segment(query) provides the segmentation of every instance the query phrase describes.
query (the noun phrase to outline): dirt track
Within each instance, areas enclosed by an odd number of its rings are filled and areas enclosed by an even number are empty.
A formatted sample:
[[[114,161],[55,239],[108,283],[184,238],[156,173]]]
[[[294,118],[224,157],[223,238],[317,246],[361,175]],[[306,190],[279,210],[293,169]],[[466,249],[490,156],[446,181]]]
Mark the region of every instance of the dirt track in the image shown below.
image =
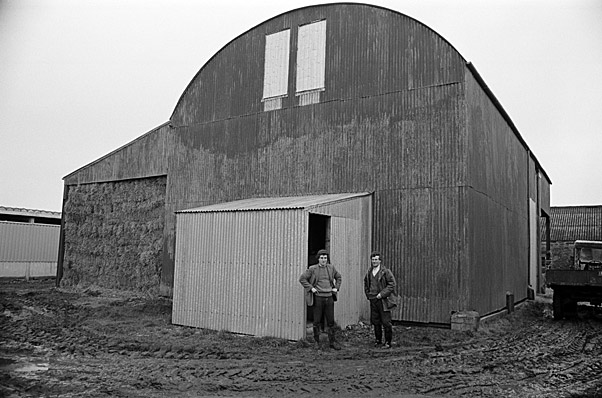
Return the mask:
[[[450,397],[602,397],[602,314],[596,309],[581,306],[578,319],[559,321],[552,320],[550,303],[528,302],[513,314],[485,324],[475,333],[429,328],[394,326],[394,347],[390,350],[372,348],[370,329],[361,325],[338,333],[343,350],[316,349],[307,341],[291,342],[270,338],[256,338],[170,325],[171,304],[169,300],[139,296],[130,293],[93,289],[81,291],[53,288],[54,281],[17,282],[0,280],[0,396],[15,397],[59,396],[64,397],[188,397],[211,396],[260,397],[304,396],[377,397],[441,396]]]

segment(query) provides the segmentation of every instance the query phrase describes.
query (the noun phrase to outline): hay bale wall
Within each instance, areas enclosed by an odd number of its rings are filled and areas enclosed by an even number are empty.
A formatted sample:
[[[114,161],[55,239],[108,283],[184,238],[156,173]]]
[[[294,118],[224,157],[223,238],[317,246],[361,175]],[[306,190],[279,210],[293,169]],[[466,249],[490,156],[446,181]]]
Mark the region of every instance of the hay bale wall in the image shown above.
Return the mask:
[[[154,291],[158,289],[161,275],[161,260],[165,211],[166,176],[132,180],[68,186],[67,197],[64,207],[64,258],[62,286],[86,286],[93,285],[108,288],[145,291]]]
[[[550,269],[568,269],[572,268],[573,262],[573,255],[574,241],[556,241],[551,243],[550,248],[551,256],[551,260]]]

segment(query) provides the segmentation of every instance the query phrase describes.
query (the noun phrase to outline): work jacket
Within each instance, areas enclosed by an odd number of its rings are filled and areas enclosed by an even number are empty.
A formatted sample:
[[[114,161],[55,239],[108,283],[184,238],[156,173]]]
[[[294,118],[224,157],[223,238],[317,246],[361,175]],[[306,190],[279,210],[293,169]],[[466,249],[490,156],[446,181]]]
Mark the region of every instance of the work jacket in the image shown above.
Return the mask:
[[[317,278],[316,271],[320,264],[315,264],[311,266],[300,276],[299,281],[305,289],[305,294],[306,304],[309,306],[313,306],[314,302],[314,295],[311,290],[311,289],[317,285]],[[331,263],[327,263],[326,266],[327,271],[332,288],[333,287],[339,290],[342,282],[342,276]],[[333,296],[336,298],[337,293],[333,292]]]
[[[383,308],[385,311],[389,311],[397,305],[393,300],[389,300],[390,296],[392,298],[396,296],[396,281],[391,271],[387,268],[381,265],[380,269],[375,278],[378,284],[377,289],[383,302]],[[367,299],[369,297],[372,268],[370,268],[364,278],[364,290]]]

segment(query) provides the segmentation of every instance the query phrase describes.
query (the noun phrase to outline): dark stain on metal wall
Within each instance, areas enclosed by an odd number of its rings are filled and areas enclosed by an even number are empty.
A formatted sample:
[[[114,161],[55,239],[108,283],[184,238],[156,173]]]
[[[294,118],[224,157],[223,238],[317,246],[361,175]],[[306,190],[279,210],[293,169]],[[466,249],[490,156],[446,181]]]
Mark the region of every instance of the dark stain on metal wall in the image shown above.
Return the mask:
[[[466,215],[469,220],[468,241],[470,265],[470,292],[469,305],[481,313],[504,307],[506,291],[512,291],[517,301],[526,298],[527,290],[526,282],[529,263],[529,186],[529,155],[506,122],[499,114],[483,90],[469,74],[467,74],[468,134],[469,138],[467,187],[466,196]]]
[[[401,295],[407,295],[394,317],[419,322],[448,323],[451,311],[467,309],[473,304],[486,313],[497,305],[499,292],[489,294],[490,284],[505,281],[500,289],[515,288],[523,275],[508,264],[513,261],[522,266],[526,253],[523,242],[527,242],[526,219],[527,153],[474,81],[466,87],[466,62],[450,44],[426,26],[406,16],[382,8],[357,4],[333,4],[300,9],[268,20],[231,41],[204,66],[186,88],[171,117],[171,123],[160,130],[158,147],[165,157],[148,163],[121,159],[119,153],[93,166],[101,172],[85,171],[87,178],[141,175],[158,170],[168,171],[162,287],[169,295],[172,283],[175,240],[175,211],[198,206],[251,197],[302,195],[348,192],[375,192],[373,243],[399,278]],[[325,86],[318,104],[299,107],[295,93],[297,26],[323,19],[327,19]],[[289,88],[282,109],[264,112],[262,103],[265,36],[285,29],[291,29]],[[103,163],[121,162],[118,172]],[[499,241],[514,254],[500,253]],[[493,279],[480,276],[490,271]],[[132,156],[128,149],[123,156]]]

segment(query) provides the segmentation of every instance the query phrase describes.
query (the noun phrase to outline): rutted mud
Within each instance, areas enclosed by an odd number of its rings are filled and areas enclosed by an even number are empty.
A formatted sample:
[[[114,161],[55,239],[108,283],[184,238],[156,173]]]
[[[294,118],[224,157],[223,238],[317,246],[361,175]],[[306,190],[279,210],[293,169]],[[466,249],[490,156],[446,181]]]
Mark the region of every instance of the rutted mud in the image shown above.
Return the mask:
[[[343,347],[341,351],[328,350],[327,344],[317,351],[309,341],[292,342],[271,338],[257,338],[171,325],[171,300],[98,289],[76,290],[54,289],[54,281],[0,281],[0,396],[15,397],[59,396],[64,397],[194,397],[201,396],[286,397],[315,395],[349,397],[403,396],[492,397],[602,397],[602,312],[594,307],[580,307],[577,320],[553,321],[550,303],[530,301],[512,314],[486,323],[475,333],[398,325],[394,327],[394,347],[389,350],[372,348],[370,329],[362,325],[338,332],[338,339]]]

